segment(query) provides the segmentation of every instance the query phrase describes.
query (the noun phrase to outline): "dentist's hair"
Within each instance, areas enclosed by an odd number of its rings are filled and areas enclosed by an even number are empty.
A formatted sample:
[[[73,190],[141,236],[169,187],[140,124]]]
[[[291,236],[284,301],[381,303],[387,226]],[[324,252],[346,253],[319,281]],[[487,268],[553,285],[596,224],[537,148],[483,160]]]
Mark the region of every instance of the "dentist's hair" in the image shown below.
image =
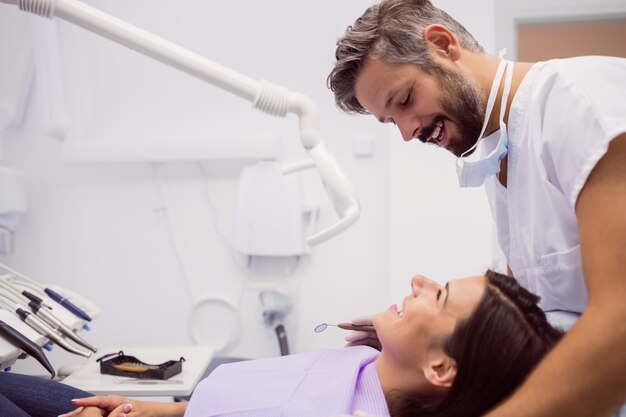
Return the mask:
[[[444,351],[456,362],[457,372],[451,388],[441,395],[422,396],[404,393],[394,393],[387,398],[392,416],[479,417],[508,397],[521,384],[540,361],[562,337],[563,333],[549,324],[544,313],[538,306],[539,297],[522,288],[514,278],[488,270],[485,275],[488,279],[486,291],[478,306],[468,319],[457,324],[453,333],[444,345]]]
[[[334,93],[337,107],[344,112],[366,114],[368,113],[354,96],[354,85],[364,64],[371,58],[383,58],[393,64],[401,64],[412,63],[417,65],[427,73],[434,69],[423,34],[426,27],[432,24],[440,24],[449,29],[456,37],[463,48],[476,53],[484,52],[482,47],[462,25],[442,10],[432,5],[429,0],[384,0],[368,9],[352,25],[347,27],[344,37],[337,41],[335,66],[327,79],[327,85]]]

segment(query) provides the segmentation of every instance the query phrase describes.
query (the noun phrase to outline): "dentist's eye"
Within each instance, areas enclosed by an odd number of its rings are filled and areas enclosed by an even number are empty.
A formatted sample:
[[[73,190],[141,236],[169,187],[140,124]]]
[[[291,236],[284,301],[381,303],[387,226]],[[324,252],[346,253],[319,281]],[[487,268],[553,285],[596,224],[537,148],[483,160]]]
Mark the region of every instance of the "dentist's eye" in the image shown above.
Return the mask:
[[[401,106],[405,106],[409,104],[410,102],[411,97],[411,93],[409,93],[400,103]]]
[[[441,289],[439,289],[436,296],[436,300],[439,301],[440,297],[442,292]]]

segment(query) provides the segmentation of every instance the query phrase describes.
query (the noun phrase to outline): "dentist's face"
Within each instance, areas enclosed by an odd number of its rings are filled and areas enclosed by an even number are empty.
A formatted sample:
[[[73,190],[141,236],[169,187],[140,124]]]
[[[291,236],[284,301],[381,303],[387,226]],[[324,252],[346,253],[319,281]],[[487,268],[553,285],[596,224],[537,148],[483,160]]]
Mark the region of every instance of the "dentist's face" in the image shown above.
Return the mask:
[[[411,293],[399,303],[393,305],[387,310],[377,314],[373,321],[377,334],[381,342],[384,354],[396,362],[412,369],[420,368],[426,364],[431,351],[441,350],[446,339],[450,337],[459,321],[468,319],[479,303],[485,292],[487,280],[484,276],[474,276],[451,281],[443,286],[423,276],[418,275],[411,280]]]
[[[355,82],[355,96],[363,107],[383,123],[394,123],[399,129],[404,140],[409,141],[416,138],[425,143],[429,142],[447,149],[458,157],[465,152],[477,141],[482,127],[484,116],[484,107],[479,88],[474,81],[460,72],[434,62],[434,69],[429,73],[412,64],[393,65],[382,58],[367,60]]]

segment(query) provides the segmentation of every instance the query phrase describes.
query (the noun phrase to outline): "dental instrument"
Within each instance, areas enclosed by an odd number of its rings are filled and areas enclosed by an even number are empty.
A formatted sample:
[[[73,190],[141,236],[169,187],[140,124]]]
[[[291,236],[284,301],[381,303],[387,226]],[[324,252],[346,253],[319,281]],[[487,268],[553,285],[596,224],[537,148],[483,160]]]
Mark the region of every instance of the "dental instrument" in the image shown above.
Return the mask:
[[[24,354],[32,356],[42,364],[53,376],[57,375],[48,363],[41,346],[48,348],[56,344],[65,351],[85,357],[90,357],[97,350],[75,333],[78,329],[86,327],[84,319],[74,315],[63,306],[52,301],[46,293],[43,286],[6,266],[0,263],[0,320],[12,329],[4,328],[0,329],[0,336],[4,335],[4,340],[0,340],[0,370],[9,367],[18,359],[23,358]],[[59,292],[68,292],[97,317],[99,313],[99,308],[86,300],[64,289],[60,289]]]
[[[0,306],[7,310],[16,314],[21,320],[27,324],[37,332],[48,339],[52,342],[57,344],[66,351],[86,357],[91,356],[91,352],[83,351],[68,343],[61,335],[64,332],[54,325],[50,325],[40,317],[26,310],[21,301],[15,294],[4,293],[0,293]],[[36,308],[44,317],[52,318],[52,322],[61,324],[63,326],[67,327],[45,309],[41,309],[37,304],[31,301],[28,306],[34,311]]]
[[[1,263],[0,262],[0,267],[12,275],[8,277],[2,277],[1,283],[3,280],[6,285],[22,285],[38,292],[42,292],[76,316],[86,321],[91,321],[92,319],[86,312],[77,306],[68,299],[64,297],[49,287],[45,287],[33,280]],[[12,278],[18,278],[19,282],[16,281]],[[32,300],[32,298],[25,295],[27,297]]]
[[[16,347],[20,349],[37,360],[41,365],[45,367],[51,375],[51,379],[55,377],[56,373],[49,361],[40,347],[22,334],[0,319],[0,336]]]
[[[32,301],[40,304],[41,306],[46,308],[50,310],[52,309],[52,307],[45,303],[44,300],[28,291],[25,290],[20,293],[23,295],[27,298]]]
[[[70,339],[76,343],[90,350],[95,353],[98,350],[75,333],[70,327],[65,324],[50,312],[45,309],[42,309],[43,306],[39,303],[31,301],[28,305],[36,316],[40,318],[50,326],[50,327],[59,332],[64,336]]]
[[[91,356],[91,352],[82,350],[73,346],[55,332],[56,331],[41,319],[32,313],[23,309],[19,308],[15,311],[20,318],[20,319],[30,326],[36,331],[52,341],[68,352],[76,354],[87,358]]]
[[[314,328],[315,333],[319,333],[325,330],[330,326],[333,327],[337,327],[341,329],[348,330],[355,330],[362,331],[375,332],[374,326],[370,325],[357,325],[350,323],[329,324],[325,323],[321,323]]]
[[[47,304],[44,300],[31,292],[26,290],[22,290],[21,292],[16,288],[9,282],[9,276],[0,276],[0,285],[8,291],[17,296],[21,295],[31,301],[39,303],[44,307],[51,310],[53,308]],[[1,263],[0,267],[4,267]]]
[[[21,10],[52,19],[56,16],[96,33],[201,79],[251,102],[255,108],[274,116],[284,117],[289,113],[295,113],[299,118],[301,143],[318,169],[326,190],[339,218],[336,223],[307,238],[307,243],[312,247],[341,233],[357,221],[360,216],[360,205],[352,186],[324,145],[319,128],[319,114],[314,102],[303,94],[294,92],[264,80],[259,82],[143,30],[76,0],[0,0],[2,3],[17,5]]]

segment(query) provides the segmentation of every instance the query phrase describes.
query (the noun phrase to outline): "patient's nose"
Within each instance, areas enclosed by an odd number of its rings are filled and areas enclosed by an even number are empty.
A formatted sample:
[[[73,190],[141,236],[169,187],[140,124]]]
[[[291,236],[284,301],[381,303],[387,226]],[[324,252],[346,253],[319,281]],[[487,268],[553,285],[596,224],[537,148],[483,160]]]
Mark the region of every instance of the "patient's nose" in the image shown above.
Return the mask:
[[[413,296],[417,296],[423,291],[435,292],[442,288],[443,288],[440,284],[422,275],[415,275],[412,279],[411,283]]]

